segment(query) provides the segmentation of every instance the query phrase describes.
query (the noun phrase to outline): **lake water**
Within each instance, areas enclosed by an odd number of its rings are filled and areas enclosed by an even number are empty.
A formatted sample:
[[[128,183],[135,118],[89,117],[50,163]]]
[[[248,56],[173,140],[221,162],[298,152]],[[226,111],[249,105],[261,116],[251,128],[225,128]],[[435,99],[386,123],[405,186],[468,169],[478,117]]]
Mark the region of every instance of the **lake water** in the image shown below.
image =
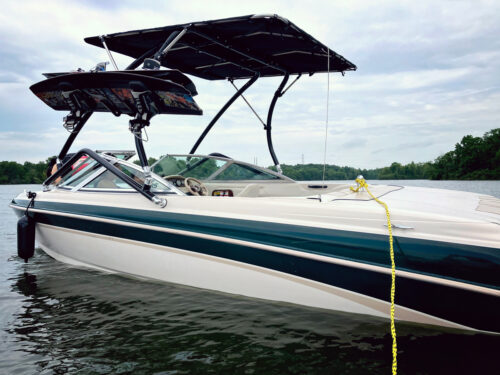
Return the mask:
[[[37,186],[0,186],[0,348],[0,374],[311,374],[391,374],[391,341],[388,321],[372,317],[342,313],[234,296],[164,283],[147,282],[69,266],[54,260],[39,250],[26,265],[16,255],[16,217],[7,205],[23,188],[34,190]],[[498,374],[500,336],[477,334],[409,324],[397,323],[399,374]],[[500,196],[500,181],[392,181],[396,184],[452,188]]]

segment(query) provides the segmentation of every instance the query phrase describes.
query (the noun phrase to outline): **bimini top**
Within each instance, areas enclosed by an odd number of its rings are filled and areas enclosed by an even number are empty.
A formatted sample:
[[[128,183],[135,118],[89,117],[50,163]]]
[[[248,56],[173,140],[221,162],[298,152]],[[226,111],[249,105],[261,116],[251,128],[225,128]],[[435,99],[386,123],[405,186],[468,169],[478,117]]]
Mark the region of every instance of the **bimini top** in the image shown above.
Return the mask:
[[[261,77],[274,76],[281,76],[289,74],[310,74],[328,71],[328,54],[329,56],[329,71],[334,72],[342,72],[356,70],[356,66],[318,41],[286,19],[276,15],[251,15],[238,17],[117,33],[103,36],[87,37],[85,42],[100,47],[104,47],[103,40],[110,50],[142,60],[156,56],[163,67],[174,69],[205,79],[213,80],[249,78],[257,74]],[[174,44],[168,49],[168,44],[175,38]],[[160,50],[165,51],[160,55],[156,52]]]

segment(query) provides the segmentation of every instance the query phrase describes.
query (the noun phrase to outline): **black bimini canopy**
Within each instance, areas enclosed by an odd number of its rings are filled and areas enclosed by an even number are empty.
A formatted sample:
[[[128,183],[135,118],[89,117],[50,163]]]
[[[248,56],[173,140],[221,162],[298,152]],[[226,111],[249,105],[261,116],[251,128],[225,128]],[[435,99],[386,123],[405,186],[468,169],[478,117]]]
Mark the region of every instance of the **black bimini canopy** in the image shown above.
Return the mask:
[[[251,15],[238,17],[117,33],[85,38],[86,43],[105,48],[104,42],[110,50],[138,59],[131,68],[135,68],[147,58],[155,58],[166,68],[175,69],[204,79],[213,80],[250,78],[257,75],[261,77],[301,74],[311,74],[328,71],[333,72],[341,72],[356,70],[356,66],[318,41],[286,19],[276,15]],[[328,65],[327,56],[330,56]]]

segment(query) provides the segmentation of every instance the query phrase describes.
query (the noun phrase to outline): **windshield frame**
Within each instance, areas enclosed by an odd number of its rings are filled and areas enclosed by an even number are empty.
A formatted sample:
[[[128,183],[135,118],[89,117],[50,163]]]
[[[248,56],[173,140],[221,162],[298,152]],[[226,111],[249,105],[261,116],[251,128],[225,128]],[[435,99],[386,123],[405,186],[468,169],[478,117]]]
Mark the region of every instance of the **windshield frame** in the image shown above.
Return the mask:
[[[207,182],[220,182],[224,181],[229,182],[255,182],[259,181],[264,182],[274,182],[278,181],[285,182],[291,182],[296,183],[296,181],[288,177],[271,170],[267,168],[258,166],[253,164],[241,161],[226,157],[212,155],[190,154],[166,154],[163,156],[150,167],[153,172],[155,166],[165,158],[170,156],[171,157],[199,158],[202,159],[212,159],[224,161],[227,163],[225,165],[219,168],[213,173],[207,177],[201,180]],[[275,180],[216,180],[215,178],[233,164],[237,164],[255,169],[277,177]]]
[[[75,192],[79,191],[83,192],[124,193],[138,193],[132,187],[128,188],[85,188],[85,186],[95,179],[97,178],[107,171],[106,167],[101,166],[74,187],[64,186],[55,186],[55,188],[67,191]],[[173,185],[173,184],[152,172],[152,178],[165,185],[171,190],[169,191],[153,191],[156,195],[167,194],[187,195],[186,194]],[[99,153],[99,155],[114,165],[120,163],[139,172],[144,173],[141,167],[127,160],[117,158],[105,153]]]

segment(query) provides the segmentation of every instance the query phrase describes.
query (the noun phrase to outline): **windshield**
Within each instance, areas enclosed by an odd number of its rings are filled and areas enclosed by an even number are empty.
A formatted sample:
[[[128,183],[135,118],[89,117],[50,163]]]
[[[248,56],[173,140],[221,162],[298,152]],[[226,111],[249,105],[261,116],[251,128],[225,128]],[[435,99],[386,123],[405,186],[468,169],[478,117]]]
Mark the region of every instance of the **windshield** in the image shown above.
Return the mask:
[[[233,163],[229,166],[223,171],[215,177],[215,180],[275,180],[279,179],[279,177],[266,172],[261,170],[256,169],[250,166],[242,164]]]
[[[167,155],[157,162],[153,167],[153,172],[162,177],[177,175],[180,175],[184,177],[192,177],[203,180],[207,179],[221,168],[227,164],[227,161],[205,157],[173,156]]]
[[[55,181],[56,186],[63,188],[77,188],[82,184],[84,189],[133,189],[129,184],[101,166],[102,165],[88,155],[82,155],[71,167],[71,169]],[[144,171],[129,165],[121,161],[111,161],[115,167],[141,185],[144,185]],[[154,178],[151,184],[151,191],[160,193],[171,192],[172,190],[167,184]]]
[[[157,163],[153,165],[153,172],[164,178],[171,176],[193,177],[205,181],[231,181],[254,180],[278,180],[283,179],[279,176],[254,166],[232,160],[233,159],[226,160],[213,156],[168,155],[161,158]]]
[[[130,185],[109,171],[106,171],[97,177],[84,186],[84,188],[91,189],[133,189]],[[117,168],[140,184],[144,184],[144,172],[134,168],[120,162],[115,164]],[[172,190],[165,184],[153,178],[151,185],[152,192],[168,192]]]
[[[95,160],[91,158],[86,155],[84,155],[73,164],[70,171],[69,171],[64,175],[60,178],[56,180],[56,184],[60,187],[74,187],[82,182],[101,166]]]

